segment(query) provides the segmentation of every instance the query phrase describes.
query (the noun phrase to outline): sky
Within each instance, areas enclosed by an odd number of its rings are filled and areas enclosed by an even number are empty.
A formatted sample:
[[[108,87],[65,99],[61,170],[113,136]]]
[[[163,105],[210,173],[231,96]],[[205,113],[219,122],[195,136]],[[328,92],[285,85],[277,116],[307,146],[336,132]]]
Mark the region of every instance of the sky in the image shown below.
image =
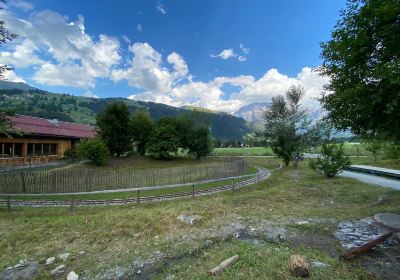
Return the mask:
[[[267,0],[182,0],[102,1],[76,0],[64,1],[42,0],[35,1],[9,0],[0,12],[0,18],[6,22],[6,28],[19,36],[16,40],[0,47],[0,63],[14,66],[14,71],[8,72],[6,78],[10,81],[22,81],[38,88],[54,92],[93,97],[124,97],[138,100],[158,102],[176,106],[192,105],[232,113],[242,106],[255,102],[268,101],[273,97],[283,93],[292,85],[301,85],[306,90],[303,106],[313,108],[320,106],[316,100],[321,94],[328,78],[320,76],[313,70],[322,63],[320,56],[320,42],[329,40],[331,31],[339,18],[339,11],[346,5],[344,0],[271,1]]]

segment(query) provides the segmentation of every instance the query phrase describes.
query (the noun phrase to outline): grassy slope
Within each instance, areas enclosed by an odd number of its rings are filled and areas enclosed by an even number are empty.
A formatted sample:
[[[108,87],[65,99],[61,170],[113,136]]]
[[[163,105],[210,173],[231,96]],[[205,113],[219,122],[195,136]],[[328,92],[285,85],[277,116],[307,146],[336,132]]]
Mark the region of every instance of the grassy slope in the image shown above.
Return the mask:
[[[278,172],[276,177],[254,186],[239,190],[234,193],[227,192],[211,196],[135,206],[78,208],[71,214],[65,209],[18,209],[10,213],[0,210],[0,268],[4,268],[15,263],[22,258],[41,260],[65,251],[76,253],[84,249],[87,253],[83,258],[69,260],[66,267],[80,273],[88,269],[93,273],[99,272],[102,268],[128,264],[138,257],[147,258],[156,251],[169,252],[172,256],[190,252],[199,246],[207,238],[207,230],[225,225],[237,220],[237,216],[242,216],[244,222],[258,223],[263,220],[280,222],[288,219],[323,218],[337,221],[362,218],[380,212],[389,212],[400,213],[400,192],[367,185],[350,179],[340,178],[329,180],[312,172],[303,162],[299,170],[289,168]],[[350,264],[329,257],[326,253],[306,247],[283,243],[279,245],[268,243],[258,246],[237,241],[218,244],[191,257],[177,260],[156,275],[160,280],[172,273],[177,273],[177,279],[208,279],[207,270],[234,254],[240,254],[240,260],[217,279],[291,279],[287,266],[287,259],[290,254],[301,253],[310,258],[315,258],[332,265],[321,273],[313,269],[311,279],[370,279],[367,273],[357,267],[357,262]],[[193,228],[177,221],[176,217],[182,213],[202,215],[203,221]],[[336,225],[324,223],[318,226],[305,229],[331,236]],[[373,202],[381,194],[388,194],[393,199],[388,205],[378,205]],[[261,158],[253,159],[256,164],[266,165],[268,161]],[[41,279],[52,279],[44,268],[41,272]]]

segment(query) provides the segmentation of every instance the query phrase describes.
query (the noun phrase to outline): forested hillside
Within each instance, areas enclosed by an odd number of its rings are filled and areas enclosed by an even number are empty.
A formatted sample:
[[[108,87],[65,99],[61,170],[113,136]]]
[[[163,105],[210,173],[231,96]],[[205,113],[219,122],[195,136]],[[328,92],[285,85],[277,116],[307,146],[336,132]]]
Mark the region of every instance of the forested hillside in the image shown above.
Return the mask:
[[[116,100],[121,100],[127,104],[131,112],[141,109],[149,111],[152,118],[156,120],[163,116],[176,116],[182,114],[188,114],[193,115],[196,119],[201,120],[211,125],[212,134],[216,139],[223,140],[233,139],[240,140],[251,130],[245,120],[222,112],[216,112],[189,107],[182,108],[178,108],[159,103],[136,101],[124,98],[93,98],[46,92],[38,89],[28,88],[26,84],[20,83],[0,82],[0,103],[2,109],[14,109],[16,113],[21,114],[46,118],[57,118],[62,121],[74,122],[84,124],[95,124],[96,114],[103,110],[107,104]],[[12,89],[14,83],[14,88]]]

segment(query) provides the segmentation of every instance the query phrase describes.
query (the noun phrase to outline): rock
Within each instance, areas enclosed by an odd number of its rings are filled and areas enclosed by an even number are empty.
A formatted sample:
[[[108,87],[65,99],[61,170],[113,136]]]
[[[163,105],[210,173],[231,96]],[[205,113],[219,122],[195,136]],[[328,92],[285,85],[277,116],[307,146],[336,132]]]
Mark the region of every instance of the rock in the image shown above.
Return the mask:
[[[50,272],[50,275],[54,276],[58,276],[62,275],[65,271],[65,265],[61,265],[59,266],[58,266]]]
[[[18,264],[13,267],[7,269],[1,273],[0,274],[0,280],[30,280],[35,278],[39,271],[40,266],[38,261],[34,261],[30,262],[26,260],[21,260]]]
[[[393,237],[399,241],[400,241],[400,232],[396,232],[398,233],[395,233]]]
[[[377,214],[374,216],[374,220],[378,223],[384,226],[396,231],[400,231],[400,215],[389,213],[379,213],[381,214]]]
[[[191,215],[193,216],[183,214],[179,216],[178,215],[177,219],[184,223],[192,225],[197,221],[201,220],[202,217],[197,215]]]
[[[378,197],[376,201],[376,203],[381,205],[386,204],[387,204],[391,201],[390,200],[389,196],[385,195],[382,195]]]
[[[302,225],[309,224],[309,222],[307,221],[299,221],[295,223],[298,225]]]
[[[80,251],[78,254],[78,256],[82,257],[83,256],[87,253],[84,251]]]
[[[46,259],[46,261],[45,265],[47,266],[53,264],[55,261],[55,257],[50,257]]]
[[[67,280],[77,280],[79,279],[79,275],[77,274],[73,271],[71,271],[67,276]]]
[[[330,266],[330,265],[327,264],[319,261],[313,260],[310,263],[311,267],[313,268],[324,269]]]
[[[59,254],[58,257],[60,260],[65,261],[69,258],[70,254],[71,253],[62,253],[64,254]]]

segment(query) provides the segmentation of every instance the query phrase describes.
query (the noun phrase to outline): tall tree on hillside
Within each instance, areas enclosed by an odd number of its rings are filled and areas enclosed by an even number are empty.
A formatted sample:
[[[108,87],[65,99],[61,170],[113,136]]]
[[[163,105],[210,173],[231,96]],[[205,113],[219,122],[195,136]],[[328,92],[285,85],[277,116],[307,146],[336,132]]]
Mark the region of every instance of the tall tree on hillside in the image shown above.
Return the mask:
[[[305,111],[300,109],[300,102],[304,94],[304,89],[299,86],[291,86],[284,96],[278,96],[272,99],[271,109],[265,112],[265,136],[267,145],[271,147],[274,153],[283,160],[286,166],[291,162],[296,166],[301,152],[306,148],[310,141],[309,140],[315,138],[315,131],[308,121],[307,122]]]
[[[154,123],[150,116],[149,112],[143,111],[136,111],[132,116],[130,122],[130,132],[132,136],[133,141],[137,146],[137,150],[140,155],[145,155],[147,146],[154,128]]]
[[[377,135],[400,142],[400,21],[400,0],[348,0],[346,8],[341,11],[341,18],[332,32],[330,40],[321,44],[322,50],[321,56],[324,61],[320,70],[321,74],[329,77],[331,82],[325,87],[327,91],[321,100],[325,109],[327,109],[329,118],[337,128],[344,129],[350,128],[355,133],[370,136]]]
[[[132,142],[131,139],[131,134],[129,130],[130,120],[130,114],[129,110],[127,106],[124,102],[113,102],[107,106],[105,110],[97,115],[97,124],[99,136],[101,137],[106,144],[112,156],[113,155],[120,156],[130,150]]]
[[[11,110],[5,110],[0,108],[0,134],[5,133],[6,133],[9,128],[10,124],[7,118],[15,113]],[[5,44],[10,41],[11,41],[17,37],[17,35],[12,33],[7,30],[5,26],[5,22],[2,20],[0,20],[0,46]],[[10,70],[12,69],[9,65],[0,64],[0,80],[3,80],[5,72]],[[0,4],[4,4],[7,2],[4,0],[0,0]],[[2,5],[1,7],[0,5],[0,9],[3,9]]]

